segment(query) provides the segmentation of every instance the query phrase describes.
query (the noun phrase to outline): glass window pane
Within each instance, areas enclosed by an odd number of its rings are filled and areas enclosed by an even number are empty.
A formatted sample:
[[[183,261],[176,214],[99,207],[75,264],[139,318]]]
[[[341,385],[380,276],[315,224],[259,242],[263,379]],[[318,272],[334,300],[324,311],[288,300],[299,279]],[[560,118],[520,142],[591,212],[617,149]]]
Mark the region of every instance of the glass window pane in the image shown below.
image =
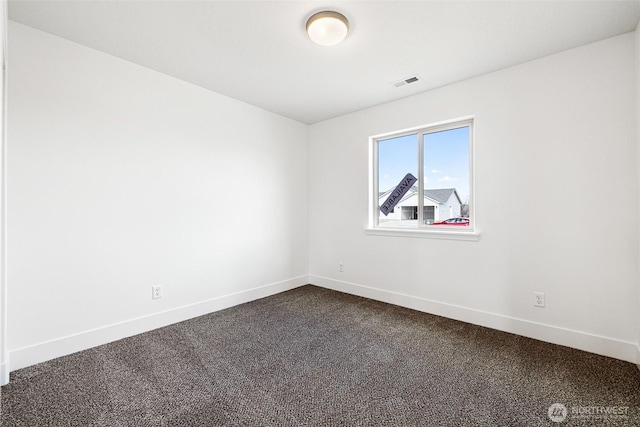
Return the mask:
[[[431,217],[425,217],[426,224],[428,219],[435,223],[454,217],[468,217],[469,212],[470,190],[470,128],[467,126],[458,128],[425,134],[423,142],[424,170],[424,183],[425,195],[424,204],[426,212],[428,206],[433,208],[433,213]],[[459,222],[451,221],[461,226],[469,226],[468,222]]]
[[[418,160],[418,134],[412,134],[404,136],[378,141],[378,206],[382,205],[406,175],[410,173],[417,178]],[[418,185],[417,181],[414,185],[400,201],[392,211],[385,215],[378,209],[378,221],[380,226],[395,227],[404,226],[417,227],[417,191]]]

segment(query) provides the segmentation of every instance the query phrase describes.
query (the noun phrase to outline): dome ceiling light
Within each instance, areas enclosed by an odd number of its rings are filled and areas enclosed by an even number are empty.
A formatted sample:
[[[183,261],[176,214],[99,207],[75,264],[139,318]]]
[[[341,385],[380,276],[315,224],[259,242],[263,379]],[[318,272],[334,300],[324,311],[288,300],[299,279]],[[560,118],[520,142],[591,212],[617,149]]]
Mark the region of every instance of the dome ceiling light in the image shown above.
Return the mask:
[[[324,11],[315,14],[310,17],[306,24],[307,33],[310,39],[316,43],[323,46],[332,46],[337,44],[346,38],[349,30],[349,21],[345,16],[337,12],[331,11]]]

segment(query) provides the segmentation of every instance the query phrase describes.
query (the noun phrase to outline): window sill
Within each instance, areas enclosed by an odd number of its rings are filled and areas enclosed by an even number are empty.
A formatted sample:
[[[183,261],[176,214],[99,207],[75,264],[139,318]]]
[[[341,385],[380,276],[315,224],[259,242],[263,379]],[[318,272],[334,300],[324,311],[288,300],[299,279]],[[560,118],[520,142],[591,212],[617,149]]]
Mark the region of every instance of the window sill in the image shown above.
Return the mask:
[[[438,239],[453,240],[470,241],[479,241],[480,235],[479,231],[441,231],[437,230],[415,229],[383,228],[365,228],[365,234],[370,235],[400,237],[419,238]]]

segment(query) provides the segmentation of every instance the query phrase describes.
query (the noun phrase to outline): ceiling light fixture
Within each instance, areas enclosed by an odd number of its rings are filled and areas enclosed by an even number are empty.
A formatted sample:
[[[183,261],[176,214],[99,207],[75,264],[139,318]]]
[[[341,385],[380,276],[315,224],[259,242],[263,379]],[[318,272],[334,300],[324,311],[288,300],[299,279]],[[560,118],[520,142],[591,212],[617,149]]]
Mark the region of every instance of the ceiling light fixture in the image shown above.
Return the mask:
[[[316,43],[325,46],[332,46],[338,44],[347,36],[349,29],[349,22],[345,16],[337,12],[331,11],[324,11],[315,14],[310,17],[306,24],[306,30],[310,39]]]

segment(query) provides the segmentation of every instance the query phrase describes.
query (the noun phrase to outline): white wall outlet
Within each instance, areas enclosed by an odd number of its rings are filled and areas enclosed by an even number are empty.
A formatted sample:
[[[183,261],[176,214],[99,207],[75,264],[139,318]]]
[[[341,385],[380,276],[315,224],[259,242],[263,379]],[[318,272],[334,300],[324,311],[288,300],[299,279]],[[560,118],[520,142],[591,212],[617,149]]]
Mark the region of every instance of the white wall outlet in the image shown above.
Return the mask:
[[[339,262],[338,269],[339,272],[344,272],[344,264],[343,262]]]
[[[534,306],[536,307],[545,308],[545,294],[541,292],[534,292]]]
[[[155,285],[157,286],[152,286],[152,299],[157,299],[162,298],[163,294],[161,285]]]

